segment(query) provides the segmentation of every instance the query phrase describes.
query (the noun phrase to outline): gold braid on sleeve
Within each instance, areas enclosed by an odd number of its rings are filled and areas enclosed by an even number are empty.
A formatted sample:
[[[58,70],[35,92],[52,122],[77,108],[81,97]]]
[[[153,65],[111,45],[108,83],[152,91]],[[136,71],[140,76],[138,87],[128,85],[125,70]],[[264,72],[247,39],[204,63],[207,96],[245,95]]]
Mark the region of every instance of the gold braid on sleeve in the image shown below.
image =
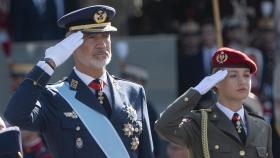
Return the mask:
[[[203,109],[199,110],[201,111],[201,117],[202,115],[201,122],[201,135],[202,143],[202,147],[204,158],[210,158],[210,156],[208,144],[208,112],[212,111],[210,110],[212,109]]]

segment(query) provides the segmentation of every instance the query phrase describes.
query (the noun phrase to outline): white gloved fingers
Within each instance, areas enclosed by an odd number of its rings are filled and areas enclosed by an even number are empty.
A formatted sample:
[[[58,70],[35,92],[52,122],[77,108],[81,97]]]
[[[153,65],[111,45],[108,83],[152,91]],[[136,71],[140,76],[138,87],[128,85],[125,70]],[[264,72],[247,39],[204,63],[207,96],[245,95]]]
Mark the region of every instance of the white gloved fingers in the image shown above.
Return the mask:
[[[54,46],[47,49],[46,50],[45,54],[45,58],[49,58],[53,60],[55,63],[56,67],[57,67],[67,60],[76,49],[82,44],[84,40],[83,38],[83,34],[80,30],[79,32],[76,32],[70,35],[60,42]]]
[[[69,44],[74,43],[78,41],[83,38],[83,33],[80,31],[73,33],[60,42],[59,43],[63,45],[65,44]]]
[[[217,83],[224,79],[227,75],[228,74],[228,70],[220,70],[210,76],[212,78],[210,79]]]
[[[73,48],[72,46],[73,50],[75,50],[80,46],[81,46],[84,41],[82,38],[81,40],[80,40],[75,43],[73,43]]]
[[[196,90],[202,95],[206,93],[218,83],[225,78],[228,72],[227,70],[220,70],[210,76],[207,76],[196,86],[193,88]]]
[[[59,46],[63,48],[61,49],[65,49],[69,51],[73,51],[77,48],[76,45],[77,41],[79,43],[80,40],[83,40],[83,34],[80,30],[79,32],[76,32],[70,35],[66,38],[57,44],[57,46]]]

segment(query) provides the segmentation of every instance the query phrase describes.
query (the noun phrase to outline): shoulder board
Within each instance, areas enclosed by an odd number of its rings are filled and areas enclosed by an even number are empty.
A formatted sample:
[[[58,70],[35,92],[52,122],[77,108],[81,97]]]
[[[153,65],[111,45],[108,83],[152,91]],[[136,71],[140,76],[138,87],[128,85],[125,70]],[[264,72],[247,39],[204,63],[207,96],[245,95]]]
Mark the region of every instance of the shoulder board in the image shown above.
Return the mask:
[[[52,85],[59,84],[67,80],[68,78],[67,77],[63,77],[62,79],[57,81],[53,83],[49,83],[46,85]]]
[[[125,80],[119,77],[114,76],[116,75],[111,75],[114,79],[119,80]]]
[[[264,117],[263,117],[251,112],[248,112],[249,115],[255,117],[259,118],[263,120],[265,120]]]
[[[212,112],[212,109],[199,109],[197,110],[191,110],[191,112],[197,113],[201,113],[202,111],[211,112]]]

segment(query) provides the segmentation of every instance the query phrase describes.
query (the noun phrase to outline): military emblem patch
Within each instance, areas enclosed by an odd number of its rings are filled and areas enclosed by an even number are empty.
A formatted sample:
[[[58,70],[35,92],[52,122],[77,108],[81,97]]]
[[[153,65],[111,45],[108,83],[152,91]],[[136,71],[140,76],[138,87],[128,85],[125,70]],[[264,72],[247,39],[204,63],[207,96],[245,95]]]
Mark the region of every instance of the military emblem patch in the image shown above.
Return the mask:
[[[227,61],[228,57],[229,56],[222,51],[221,53],[216,56],[216,61],[220,64],[222,64]]]
[[[95,22],[99,24],[100,23],[102,23],[106,21],[107,15],[106,11],[100,10],[95,13],[93,18]]]
[[[71,81],[71,85],[70,86],[74,89],[76,89],[78,84],[78,81],[77,81],[73,79]]]
[[[78,114],[77,116],[76,112],[72,111],[73,112],[64,112],[64,114],[65,116],[73,119],[77,119],[78,118]]]

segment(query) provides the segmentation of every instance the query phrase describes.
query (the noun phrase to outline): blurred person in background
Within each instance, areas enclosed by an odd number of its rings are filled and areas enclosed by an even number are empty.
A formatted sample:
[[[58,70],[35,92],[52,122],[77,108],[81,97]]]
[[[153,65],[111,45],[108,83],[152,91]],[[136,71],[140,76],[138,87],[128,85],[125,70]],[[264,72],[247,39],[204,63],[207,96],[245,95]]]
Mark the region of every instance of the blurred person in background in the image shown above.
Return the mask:
[[[191,20],[181,25],[180,32],[178,35],[177,47],[178,47],[177,53],[178,73],[178,94],[180,95],[187,89],[185,88],[191,85],[196,84],[197,80],[203,79],[203,75],[204,71],[203,70],[202,55],[199,48],[201,39],[200,36],[200,24],[195,21]],[[193,69],[194,66],[197,69]],[[193,75],[188,75],[191,74]]]
[[[24,158],[52,158],[52,157],[48,150],[42,138],[39,134],[38,132],[31,131],[25,130],[21,130],[22,146],[23,146]],[[10,64],[10,70],[11,86],[11,90],[14,92],[23,80],[24,80],[27,73],[30,72],[34,65],[32,64],[26,63],[20,62],[22,63],[16,63],[14,62]]]
[[[258,47],[262,52],[264,62],[263,63],[263,67],[262,78],[260,86],[260,90],[261,92],[259,95],[260,101],[262,102],[264,110],[264,117],[269,121],[271,121],[273,116],[273,105],[274,107],[273,98],[273,81],[275,65],[277,65],[277,51],[278,53],[277,44],[277,39],[274,22],[273,19],[266,19],[265,21],[261,21],[259,22],[258,31],[258,37],[256,41],[256,47]]]
[[[142,67],[138,65],[127,63],[125,63],[122,68],[121,71],[121,78],[137,83],[145,87],[149,79],[149,75],[147,71]],[[148,111],[150,122],[151,131],[153,140],[155,157],[158,158],[160,158],[159,153],[161,144],[158,136],[154,129],[154,124],[158,117],[158,115],[156,111],[154,106],[149,99],[148,97],[147,99],[147,103]]]
[[[196,84],[206,75],[210,74],[211,64],[211,60],[212,56],[215,51],[215,33],[213,24],[209,21],[202,22],[202,25],[194,21],[189,21],[185,23],[185,24],[181,26],[181,33],[179,34],[178,45],[178,94],[180,95],[186,91],[186,88]],[[216,99],[215,95],[211,92],[209,92],[201,98],[196,108],[203,108],[208,107],[214,103]]]
[[[65,30],[57,27],[56,23],[59,18],[65,14],[70,12],[80,7],[79,0],[11,0],[10,7],[10,12],[9,16],[10,24],[9,26],[11,30],[11,37],[13,41],[27,41],[50,40],[55,40],[63,38],[65,34]]]
[[[278,53],[276,56],[276,63],[273,75],[273,97],[274,105],[273,114],[273,118],[271,122],[272,130],[272,132],[273,154],[275,158],[280,157],[280,152],[279,148],[280,144],[280,61],[280,56],[279,51],[278,49]]]
[[[11,43],[9,23],[10,23],[9,15],[10,11],[10,1],[12,0],[0,0],[0,47],[2,47],[3,53],[4,53],[7,60],[5,61],[8,63],[9,63],[11,52]]]

